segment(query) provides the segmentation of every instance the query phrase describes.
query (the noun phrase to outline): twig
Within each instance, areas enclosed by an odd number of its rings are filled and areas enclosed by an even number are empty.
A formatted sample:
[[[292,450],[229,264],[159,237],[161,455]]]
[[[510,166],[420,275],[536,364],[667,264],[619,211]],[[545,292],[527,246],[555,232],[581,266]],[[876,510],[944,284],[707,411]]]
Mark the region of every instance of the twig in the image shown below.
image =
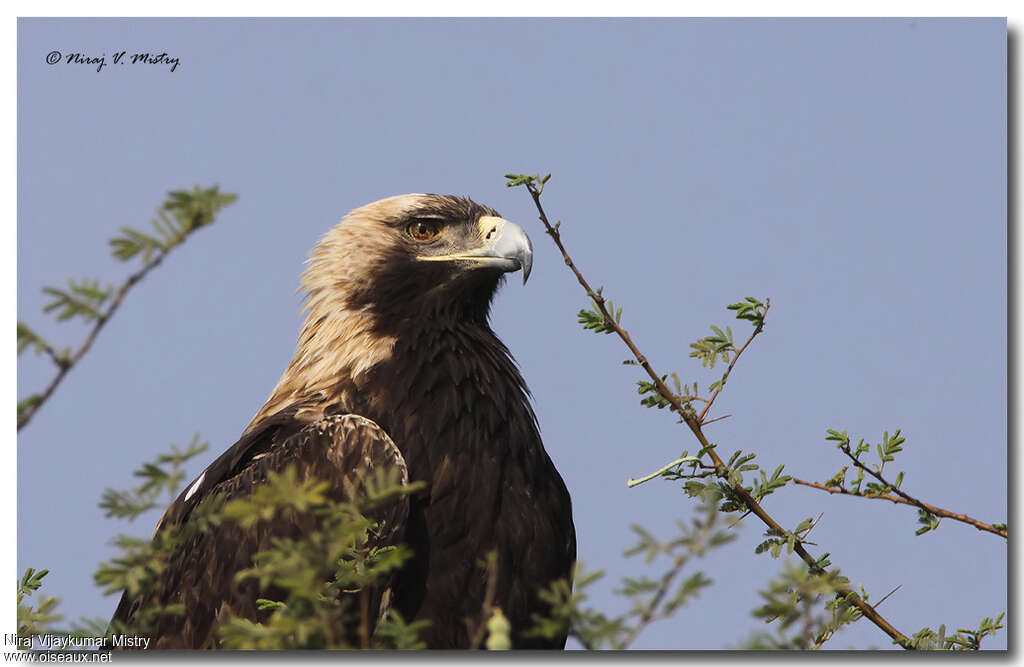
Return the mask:
[[[794,483],[828,492],[832,494],[845,495],[870,499],[886,500],[894,503],[915,506],[937,516],[962,522],[973,526],[979,530],[989,532],[1007,538],[1008,534],[1006,529],[999,528],[966,515],[949,511],[909,497],[903,497],[906,495],[859,493],[840,487],[832,487],[816,482],[793,478]],[[882,481],[888,488],[894,488],[888,482]]]
[[[696,415],[685,410],[677,397],[670,391],[632,340],[628,332],[616,322],[605,306],[605,299],[593,290],[571,258],[561,240],[558,230],[550,224],[540,200],[541,192],[531,180],[525,184],[534,202],[546,231],[561,252],[563,259],[599,310],[605,322],[619,337],[629,349],[638,363],[648,374],[658,392],[682,418],[702,447],[708,453],[723,479],[728,477],[725,464],[713,449],[702,431],[700,421]],[[851,589],[845,588],[839,592],[867,618],[889,636],[904,649],[912,650],[913,646],[908,638],[897,630],[872,607]],[[732,485],[732,490],[765,525],[781,534],[787,533],[740,484]],[[809,567],[816,568],[817,560],[807,552],[798,540],[793,549]],[[750,343],[750,338],[736,356]]]
[[[658,589],[642,612],[638,622],[615,648],[623,650],[629,647],[641,632],[645,628],[652,622],[665,616],[657,610],[669,590],[675,578],[689,560],[690,553],[683,553],[676,558],[671,569],[661,578]]]
[[[30,406],[18,417],[17,430],[20,431],[33,417],[59,386],[70,369],[74,367],[89,350],[102,329],[118,309],[128,292],[150,272],[160,264],[170,251],[183,243],[188,236],[203,225],[194,224],[187,233],[157,252],[150,261],[126,280],[118,290],[107,309],[99,316],[86,338],[76,352],[69,357],[59,359],[51,353],[59,370],[46,388]]]
[[[879,606],[887,599],[899,590],[902,586],[902,584],[898,585],[874,604],[875,608]]]
[[[823,516],[824,512],[820,512],[811,525],[803,534],[801,541],[808,543],[806,539],[813,530],[818,524]]]
[[[733,415],[723,415],[713,419],[707,420],[702,421],[702,425],[706,426],[707,425],[719,421],[726,419],[731,417]]]
[[[651,622],[670,617],[673,611],[681,602],[679,597],[662,608],[665,597],[672,587],[674,581],[693,555],[701,555],[710,544],[714,536],[714,525],[718,517],[717,512],[711,514],[707,522],[698,528],[694,535],[693,543],[689,544],[687,550],[677,555],[670,569],[662,576],[654,593],[640,612],[637,622],[624,637],[613,646],[617,651],[627,649]]]
[[[36,342],[42,349],[42,350],[53,362],[58,368],[65,367],[68,363],[68,359],[63,355],[57,352],[54,347],[47,342],[40,339]]]
[[[739,358],[743,352],[750,344],[758,334],[762,332],[764,324],[764,320],[771,305],[770,299],[766,299],[765,308],[762,314],[762,318],[742,347],[736,351],[727,368],[725,373],[703,409],[697,417],[697,422],[701,424],[705,424],[704,419],[714,402],[725,386],[727,380]]]
[[[697,457],[687,456],[675,460],[652,473],[643,477],[636,479],[631,478],[627,480],[627,487],[631,488],[645,482],[652,480],[668,470],[682,463],[689,461],[697,461]]]

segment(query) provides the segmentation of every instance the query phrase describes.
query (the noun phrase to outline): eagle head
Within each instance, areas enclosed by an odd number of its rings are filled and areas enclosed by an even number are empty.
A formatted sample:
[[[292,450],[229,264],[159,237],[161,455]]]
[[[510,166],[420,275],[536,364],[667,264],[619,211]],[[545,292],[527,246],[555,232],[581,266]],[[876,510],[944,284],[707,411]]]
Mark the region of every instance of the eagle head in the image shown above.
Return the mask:
[[[311,310],[319,298],[331,299],[333,307],[356,312],[372,312],[380,322],[421,317],[485,318],[492,297],[504,273],[522,270],[525,284],[532,265],[532,244],[521,227],[500,217],[496,211],[465,198],[430,194],[408,194],[383,199],[353,210],[331,229],[314,249],[302,282],[309,296]]]
[[[287,405],[312,396],[330,394],[341,377],[357,382],[365,372],[390,358],[399,340],[410,345],[429,331],[450,331],[463,326],[486,328],[491,300],[505,273],[523,270],[524,284],[532,266],[532,246],[525,232],[490,208],[461,197],[426,194],[408,194],[383,199],[353,210],[328,232],[314,248],[302,278],[302,287],[306,295],[306,315],[292,363],[251,425]]]

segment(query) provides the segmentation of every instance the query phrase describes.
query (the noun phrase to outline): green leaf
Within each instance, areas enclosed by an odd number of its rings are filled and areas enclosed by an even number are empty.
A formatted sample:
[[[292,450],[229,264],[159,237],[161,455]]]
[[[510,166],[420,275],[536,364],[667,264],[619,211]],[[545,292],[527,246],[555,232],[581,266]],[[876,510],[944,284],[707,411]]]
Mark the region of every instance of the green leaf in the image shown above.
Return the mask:
[[[937,528],[941,520],[940,518],[923,509],[918,509],[918,522],[922,526],[914,533],[918,536],[922,535]]]
[[[42,395],[37,394],[33,394],[21,400],[17,404],[17,416],[19,420],[27,411],[36,406],[43,400]]]
[[[121,518],[132,520],[158,505],[158,499],[162,493],[166,492],[168,498],[173,498],[178,492],[184,479],[183,467],[186,462],[204,452],[208,449],[208,444],[199,442],[199,435],[195,434],[184,450],[179,450],[177,445],[171,445],[171,453],[161,453],[153,461],[144,463],[140,468],[133,472],[133,476],[142,480],[141,484],[129,490],[120,490],[106,489],[101,497],[100,507],[108,518]]]
[[[155,253],[164,253],[182,242],[192,232],[213,222],[221,209],[237,200],[237,195],[219,192],[217,185],[207,188],[194,187],[191,191],[177,190],[169,192],[166,200],[157,211],[157,217],[150,222],[156,235],[151,235],[130,227],[122,227],[120,235],[111,239],[110,243],[114,257],[124,262],[140,254],[147,265]]]
[[[35,352],[40,353],[44,353],[52,348],[46,341],[27,325],[21,322],[17,322],[17,351],[19,355],[28,347],[32,347]]]
[[[256,603],[256,607],[258,611],[274,611],[287,608],[288,607],[284,603],[263,598],[257,598]]]
[[[505,178],[507,179],[506,186],[509,187],[514,187],[531,184],[536,177],[523,174],[505,174]]]
[[[827,435],[826,440],[838,442],[840,448],[849,446],[849,437],[845,431],[839,432],[832,429],[827,429]]]
[[[52,287],[44,287],[42,291],[51,297],[50,302],[43,306],[43,310],[48,313],[58,309],[57,321],[64,321],[77,316],[90,323],[103,317],[101,310],[104,303],[113,293],[113,288],[101,289],[96,280],[85,279],[77,284],[73,279],[68,279],[68,289],[64,290]],[[19,327],[19,337],[21,332]]]
[[[43,579],[49,572],[48,568],[38,571],[33,568],[27,568],[20,581],[18,592],[19,596],[27,596],[41,588]]]

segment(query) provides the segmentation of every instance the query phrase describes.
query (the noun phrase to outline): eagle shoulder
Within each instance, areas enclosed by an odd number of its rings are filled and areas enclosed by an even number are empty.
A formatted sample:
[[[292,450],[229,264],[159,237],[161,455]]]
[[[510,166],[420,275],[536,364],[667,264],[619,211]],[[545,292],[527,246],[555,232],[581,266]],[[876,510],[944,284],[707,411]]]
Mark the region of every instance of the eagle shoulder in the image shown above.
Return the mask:
[[[295,408],[289,408],[267,419],[265,425],[246,434],[193,480],[170,506],[157,526],[156,533],[187,525],[194,510],[204,499],[215,496],[224,501],[248,496],[273,473],[278,474],[293,466],[300,480],[315,479],[328,483],[325,495],[333,501],[364,502],[380,472],[396,469],[398,484],[408,485],[408,471],[404,457],[386,432],[374,421],[356,414],[334,414],[306,424],[294,423]],[[236,573],[252,566],[251,555],[271,547],[274,537],[299,534],[315,528],[315,518],[298,516],[292,522],[277,518],[252,531],[228,522],[210,529],[190,531],[184,541],[172,554],[153,591],[124,593],[113,618],[131,629],[137,612],[149,604],[183,604],[189,611],[186,617],[170,616],[163,618],[151,634],[155,640],[150,647],[163,649],[215,647],[223,609],[235,616],[256,620],[260,613],[255,607],[256,596],[235,578]],[[395,545],[403,541],[409,510],[407,495],[371,505],[364,514],[378,525],[371,533],[369,546]],[[389,597],[386,582],[382,590],[373,593],[382,613]]]

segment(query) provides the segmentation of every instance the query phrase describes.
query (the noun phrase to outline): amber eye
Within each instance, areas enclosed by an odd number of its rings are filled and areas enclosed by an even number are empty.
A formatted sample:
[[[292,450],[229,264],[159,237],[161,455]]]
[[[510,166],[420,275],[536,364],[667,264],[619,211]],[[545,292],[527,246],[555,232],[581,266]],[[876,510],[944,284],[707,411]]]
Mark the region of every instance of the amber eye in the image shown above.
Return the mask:
[[[413,238],[420,241],[427,241],[433,239],[441,232],[438,224],[429,220],[420,219],[415,220],[408,224],[406,231]]]

